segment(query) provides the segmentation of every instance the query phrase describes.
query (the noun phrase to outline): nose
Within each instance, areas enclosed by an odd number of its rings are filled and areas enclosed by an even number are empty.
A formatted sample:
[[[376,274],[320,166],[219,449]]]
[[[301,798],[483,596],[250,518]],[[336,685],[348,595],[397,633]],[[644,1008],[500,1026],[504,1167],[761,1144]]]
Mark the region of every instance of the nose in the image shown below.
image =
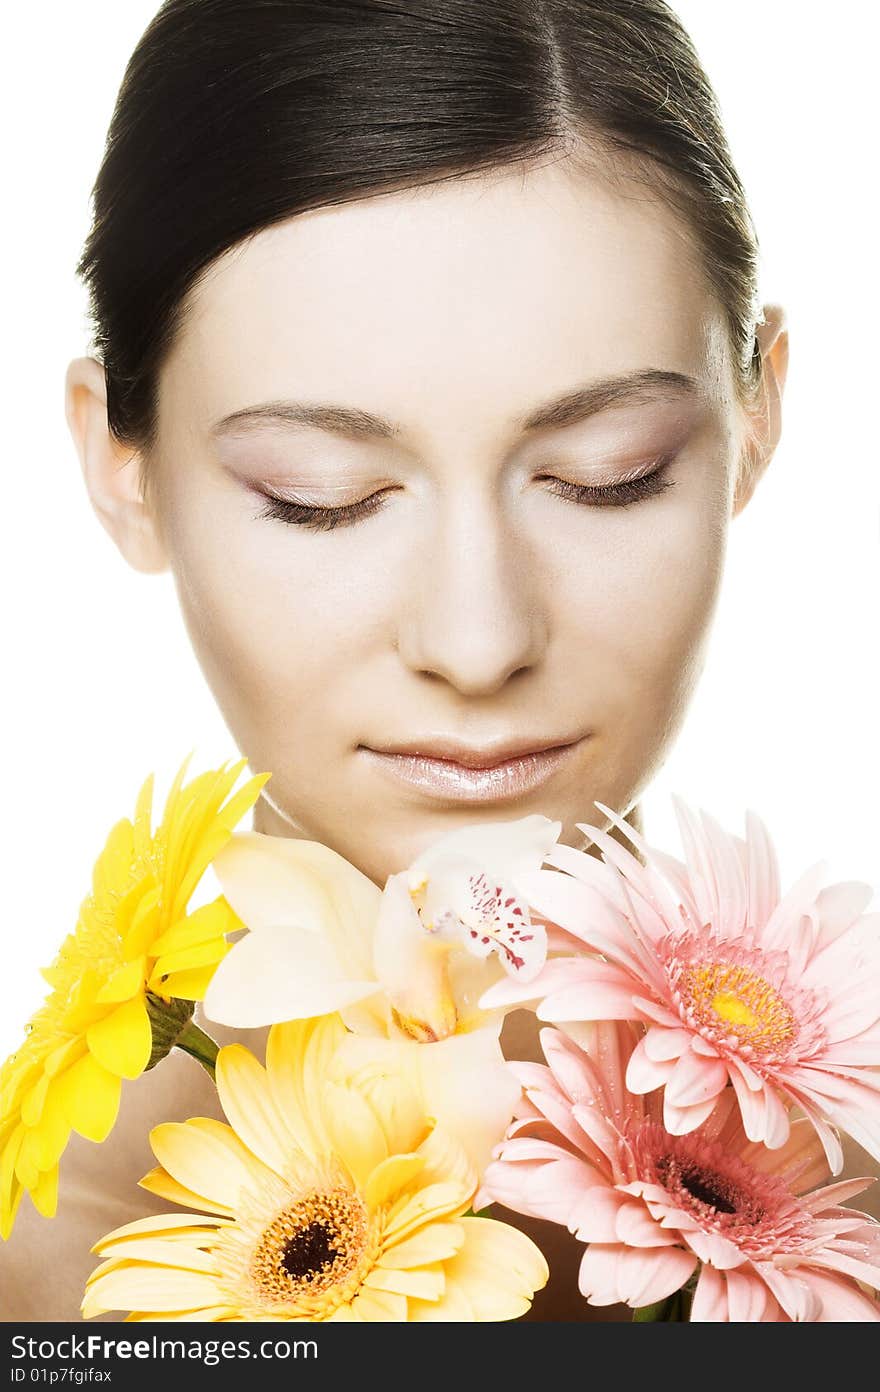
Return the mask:
[[[429,537],[422,536],[413,550],[412,574],[407,576],[398,629],[398,652],[412,671],[442,678],[460,693],[472,697],[496,693],[514,674],[538,665],[546,647],[547,623],[541,596],[542,566],[495,504],[460,497],[438,513]]]

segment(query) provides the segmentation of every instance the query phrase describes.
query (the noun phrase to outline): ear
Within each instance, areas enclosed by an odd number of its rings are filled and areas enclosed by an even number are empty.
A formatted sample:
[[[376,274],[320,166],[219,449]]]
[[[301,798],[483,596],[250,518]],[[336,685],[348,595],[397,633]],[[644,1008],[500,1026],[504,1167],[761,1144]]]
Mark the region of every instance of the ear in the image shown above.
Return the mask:
[[[74,359],[68,366],[65,385],[65,400],[67,420],[80,460],[87,491],[97,516],[126,559],[136,570],[146,573],[162,572],[168,568],[168,559],[156,521],[142,491],[141,474],[143,459],[140,452],[120,444],[109,429],[104,366],[92,357]]]
[[[756,333],[762,360],[762,385],[755,405],[748,412],[749,424],[741,455],[732,511],[734,517],[743,509],[751,497],[777,446],[781,431],[781,402],[787,374],[789,343],[784,309],[778,305],[765,305],[763,322],[757,326]]]

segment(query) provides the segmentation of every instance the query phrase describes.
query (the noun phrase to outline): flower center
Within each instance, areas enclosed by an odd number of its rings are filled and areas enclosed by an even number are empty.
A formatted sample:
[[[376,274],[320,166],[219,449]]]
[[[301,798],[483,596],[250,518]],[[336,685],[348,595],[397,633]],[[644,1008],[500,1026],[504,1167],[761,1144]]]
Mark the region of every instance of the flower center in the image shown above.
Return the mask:
[[[668,1134],[659,1122],[647,1120],[632,1130],[630,1143],[635,1184],[626,1188],[634,1193],[643,1185],[648,1186],[641,1195],[656,1218],[668,1204],[673,1212],[662,1219],[664,1225],[679,1224],[687,1242],[687,1231],[696,1227],[706,1234],[715,1234],[734,1244],[746,1259],[763,1260],[808,1250],[815,1241],[816,1227],[812,1213],[794,1195],[781,1176],[757,1169],[739,1153],[744,1139],[733,1144],[710,1140],[699,1130],[678,1137]],[[665,1199],[658,1196],[657,1187],[665,1191]]]
[[[678,981],[678,989],[683,1003],[697,1025],[735,1035],[741,1041],[761,1050],[778,1049],[791,1041],[796,1034],[796,1021],[793,1012],[780,992],[762,976],[748,967],[722,962],[700,963],[684,968]]]
[[[742,1205],[742,1197],[731,1183],[721,1175],[705,1170],[671,1157],[658,1163],[658,1171],[667,1187],[677,1188],[697,1204],[720,1214],[734,1215]]]
[[[323,1272],[341,1254],[334,1239],[337,1235],[324,1220],[318,1220],[299,1230],[286,1244],[281,1259],[281,1266],[294,1280]]]
[[[262,1296],[271,1300],[294,1300],[307,1294],[318,1294],[345,1280],[357,1266],[367,1244],[368,1226],[365,1206],[357,1195],[345,1189],[312,1193],[281,1212],[262,1235],[251,1264],[251,1274]]]

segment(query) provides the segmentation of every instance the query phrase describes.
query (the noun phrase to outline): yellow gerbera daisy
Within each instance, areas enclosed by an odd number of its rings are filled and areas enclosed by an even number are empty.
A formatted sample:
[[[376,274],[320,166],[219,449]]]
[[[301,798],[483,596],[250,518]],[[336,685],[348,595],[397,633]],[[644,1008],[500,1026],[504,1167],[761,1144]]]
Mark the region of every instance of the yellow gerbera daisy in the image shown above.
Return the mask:
[[[240,1044],[220,1049],[216,1070],[217,1090],[230,1125],[205,1118],[161,1125],[151,1132],[151,1144],[160,1164],[140,1182],[148,1191],[203,1212],[158,1215],[116,1229],[93,1248],[105,1259],[88,1280],[82,1307],[85,1318],[111,1310],[129,1310],[128,1320],[251,1321],[506,1320],[520,1317],[548,1278],[548,1266],[535,1244],[517,1229],[492,1219],[465,1216],[479,1179],[460,1144],[425,1116],[423,1100],[406,1077],[375,1064],[346,1075],[339,1062],[339,1046],[347,1033],[338,1015],[275,1025],[269,1035],[265,1068]]]
[[[256,799],[269,774],[256,776],[228,798],[246,760],[203,774],[182,785],[188,758],[173,781],[158,830],[151,831],[153,778],[147,778],[138,798],[134,820],[122,819],[114,827],[94,868],[92,891],[83,902],[75,931],[66,938],[52,966],[42,973],[53,990],[27,1027],[23,1046],[0,1068],[0,1237],[9,1237],[24,1190],[42,1215],[53,1217],[57,1204],[58,1164],[72,1130],[94,1141],[104,1140],[116,1121],[123,1078],[134,1079],[168,1050],[191,1016],[194,1001],[202,999],[214,969],[229,948],[225,935],[241,924],[222,897],[187,914],[186,908],[204,871]],[[161,1041],[155,1050],[151,1014]],[[190,1003],[175,1007],[172,999]]]

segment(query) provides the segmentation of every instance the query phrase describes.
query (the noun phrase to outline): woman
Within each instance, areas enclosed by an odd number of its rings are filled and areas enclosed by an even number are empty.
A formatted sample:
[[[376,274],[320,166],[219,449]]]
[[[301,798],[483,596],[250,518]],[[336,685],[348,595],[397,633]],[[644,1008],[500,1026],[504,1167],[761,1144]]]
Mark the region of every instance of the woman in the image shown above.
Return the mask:
[[[128,562],[140,571],[172,570],[191,640],[234,739],[254,769],[274,774],[253,816],[257,831],[325,841],[380,884],[440,834],[469,821],[543,813],[563,822],[562,840],[583,844],[575,825],[604,801],[639,825],[638,798],[672,745],[699,675],[722,576],[728,525],[749,500],[779,438],[788,344],[781,310],[758,301],[755,235],[707,80],[680,24],[660,0],[382,4],[382,0],[170,0],[144,35],[126,71],[94,195],[94,222],[79,268],[91,295],[95,353],[69,365],[67,415],[95,510]],[[152,1122],[217,1110],[209,1087],[176,1057],[129,1089],[114,1139],[97,1153],[84,1144],[67,1155],[58,1219],[47,1225],[23,1213],[2,1260],[20,1271],[9,1319],[75,1319],[94,1239],[155,1206],[133,1187],[151,1163],[145,1135]],[[538,1223],[527,1225],[550,1257],[553,1278],[532,1309],[536,1320],[591,1318],[575,1287],[576,1246]],[[536,1048],[514,1016],[504,1043],[518,1057]]]

